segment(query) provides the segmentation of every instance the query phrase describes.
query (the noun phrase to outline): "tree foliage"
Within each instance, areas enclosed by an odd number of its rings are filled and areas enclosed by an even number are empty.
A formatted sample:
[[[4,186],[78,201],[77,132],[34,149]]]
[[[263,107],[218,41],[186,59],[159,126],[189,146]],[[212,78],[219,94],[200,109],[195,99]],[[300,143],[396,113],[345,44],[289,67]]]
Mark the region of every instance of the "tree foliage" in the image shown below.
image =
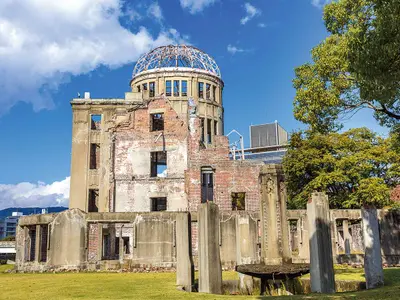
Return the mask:
[[[363,108],[372,109],[376,118],[381,124],[395,129],[400,123],[400,0],[338,0],[325,6],[324,13],[325,25],[330,35],[312,50],[312,63],[307,63],[295,69],[296,76],[293,82],[296,89],[296,96],[294,102],[294,112],[296,119],[311,125],[312,130],[322,132],[334,131],[340,128],[340,118]]]
[[[392,138],[384,139],[366,128],[356,128],[343,133],[333,133],[323,134],[310,131],[294,133],[291,138],[289,148],[283,162],[286,177],[289,200],[288,207],[293,208],[305,208],[308,199],[313,191],[322,191],[328,194],[331,208],[360,208],[363,203],[373,204],[380,208],[390,204],[390,189],[400,183],[400,158],[393,149]]]
[[[7,236],[2,239],[0,241],[15,241],[15,236]]]

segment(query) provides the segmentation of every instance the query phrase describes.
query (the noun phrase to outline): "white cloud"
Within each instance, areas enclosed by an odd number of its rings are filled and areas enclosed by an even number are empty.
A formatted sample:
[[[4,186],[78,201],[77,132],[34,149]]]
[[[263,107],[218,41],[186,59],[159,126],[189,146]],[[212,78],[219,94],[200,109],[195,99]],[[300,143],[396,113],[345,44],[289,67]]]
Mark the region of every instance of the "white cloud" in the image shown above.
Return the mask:
[[[240,22],[243,26],[244,25],[249,21],[256,16],[261,14],[261,10],[250,4],[251,3],[246,2],[244,6],[246,13],[246,15],[242,18],[241,18]]]
[[[131,6],[129,6],[131,5],[127,6],[123,14],[123,16],[128,18],[128,19],[131,23],[134,22],[141,20],[143,18],[141,14],[135,9]]]
[[[150,5],[147,11],[147,12],[150,17],[154,17],[157,21],[162,21],[163,19],[163,15],[162,10],[158,3],[159,2],[155,2]]]
[[[265,28],[266,26],[266,24],[264,23],[258,23],[258,25],[257,26],[261,28]]]
[[[204,10],[207,7],[218,1],[216,0],[180,0],[181,7],[184,9],[188,9],[191,14],[195,14],[200,12]]]
[[[316,7],[319,8],[321,8],[330,2],[332,1],[330,0],[311,0],[311,4]]]
[[[227,47],[227,51],[233,55],[237,53],[239,53],[246,52],[247,50],[239,48],[236,47],[231,45],[230,43]]]
[[[24,182],[13,185],[14,184],[0,184],[0,209],[11,207],[33,207],[68,206],[70,182],[70,177],[68,177],[63,180],[54,182],[50,184],[46,184],[42,182],[34,183]]]
[[[141,27],[134,33],[123,27],[119,21],[120,18],[129,18],[135,21],[141,16],[133,11],[122,11],[122,0],[71,0],[65,1],[43,0],[0,0],[0,88],[1,92],[0,103],[0,115],[8,110],[19,101],[24,101],[33,105],[34,110],[54,107],[50,92],[56,90],[60,84],[72,76],[89,73],[101,65],[113,68],[135,61],[140,55],[154,47],[171,43],[172,38],[168,30],[162,32],[157,36],[152,36],[146,28]],[[159,13],[156,8],[153,13]]]

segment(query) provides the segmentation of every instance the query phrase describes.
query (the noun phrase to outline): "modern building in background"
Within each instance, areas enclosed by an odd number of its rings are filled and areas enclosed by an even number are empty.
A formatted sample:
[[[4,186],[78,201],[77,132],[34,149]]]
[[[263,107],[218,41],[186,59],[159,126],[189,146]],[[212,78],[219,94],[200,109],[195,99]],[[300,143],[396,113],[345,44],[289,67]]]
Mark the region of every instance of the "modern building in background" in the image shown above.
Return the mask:
[[[16,234],[16,229],[18,222],[19,218],[24,214],[20,212],[12,212],[12,215],[4,218],[0,220],[0,239],[2,239],[8,236],[15,236]]]
[[[258,161],[268,164],[281,164],[283,158],[287,151],[289,136],[287,131],[276,121],[272,123],[257,125],[251,125],[249,130],[250,136],[250,148],[245,148],[239,143],[234,143],[230,146],[231,151],[230,155],[231,159],[240,159]]]

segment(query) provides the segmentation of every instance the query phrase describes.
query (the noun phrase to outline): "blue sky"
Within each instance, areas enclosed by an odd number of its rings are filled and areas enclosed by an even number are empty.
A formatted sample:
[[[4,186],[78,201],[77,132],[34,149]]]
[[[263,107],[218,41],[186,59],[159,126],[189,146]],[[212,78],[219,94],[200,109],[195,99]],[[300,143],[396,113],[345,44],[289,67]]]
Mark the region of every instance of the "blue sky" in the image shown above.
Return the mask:
[[[71,143],[71,111],[69,101],[79,93],[90,91],[92,97],[122,97],[129,88],[129,82],[135,62],[140,55],[159,45],[173,43],[189,43],[207,52],[218,62],[224,82],[225,134],[234,128],[243,134],[247,146],[249,125],[277,121],[290,132],[303,126],[293,118],[292,105],[295,92],[292,86],[294,68],[310,60],[310,50],[327,35],[322,19],[322,7],[324,0],[163,0],[156,1],[84,0],[55,1],[51,0],[3,0],[0,4],[0,36],[0,90],[2,95],[0,99],[0,167],[0,208],[13,205],[30,206],[36,204],[43,205],[66,204],[68,197]],[[368,113],[361,113],[344,125],[348,127],[367,126],[377,130],[382,130]]]

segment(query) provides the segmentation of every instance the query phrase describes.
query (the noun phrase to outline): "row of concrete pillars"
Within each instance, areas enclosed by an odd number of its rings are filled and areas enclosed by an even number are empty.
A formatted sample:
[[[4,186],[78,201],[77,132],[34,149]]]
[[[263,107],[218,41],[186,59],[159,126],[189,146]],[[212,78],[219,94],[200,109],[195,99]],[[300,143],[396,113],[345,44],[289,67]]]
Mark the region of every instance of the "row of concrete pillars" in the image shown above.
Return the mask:
[[[307,205],[307,214],[309,222],[310,264],[311,286],[311,291],[321,293],[335,293],[335,284],[332,251],[331,234],[329,218],[329,204],[327,195],[324,193],[313,193]],[[365,254],[364,255],[364,264],[366,283],[367,289],[379,287],[384,284],[379,228],[379,222],[376,208],[370,207],[365,207],[361,209],[362,221],[362,231],[364,239]]]
[[[199,272],[198,291],[203,293],[222,294],[222,270],[219,245],[219,210],[217,205],[211,202],[207,202],[199,205],[198,212],[198,266]],[[194,266],[191,253],[191,225],[190,214],[178,214],[176,221],[176,231],[182,234],[177,234],[177,286],[186,291],[192,291],[194,286]]]

